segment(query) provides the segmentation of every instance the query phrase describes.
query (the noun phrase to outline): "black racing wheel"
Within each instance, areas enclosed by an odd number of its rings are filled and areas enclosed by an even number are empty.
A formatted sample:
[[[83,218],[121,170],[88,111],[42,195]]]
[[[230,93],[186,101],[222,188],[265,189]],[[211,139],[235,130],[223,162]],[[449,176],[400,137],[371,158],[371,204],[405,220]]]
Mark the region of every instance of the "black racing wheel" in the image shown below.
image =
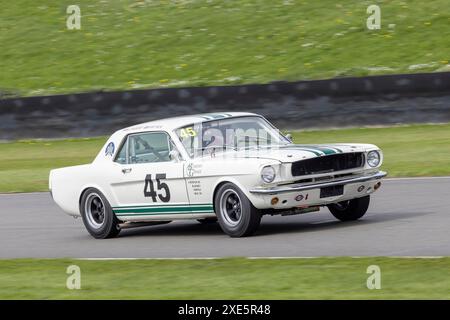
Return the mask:
[[[215,210],[220,226],[225,233],[232,237],[242,237],[249,236],[255,233],[260,224],[261,219],[261,215],[258,209],[256,209],[242,191],[238,187],[231,183],[225,183],[217,190],[214,201]]]
[[[339,203],[328,205],[328,207],[333,216],[342,221],[351,221],[356,220],[364,216],[368,209],[370,201],[370,196],[368,195],[364,197],[346,201],[339,202]]]
[[[120,233],[119,221],[115,215],[109,203],[103,194],[98,190],[94,188],[88,188],[83,194],[80,204],[80,210],[83,222],[87,230],[94,238],[101,239],[116,237]]]

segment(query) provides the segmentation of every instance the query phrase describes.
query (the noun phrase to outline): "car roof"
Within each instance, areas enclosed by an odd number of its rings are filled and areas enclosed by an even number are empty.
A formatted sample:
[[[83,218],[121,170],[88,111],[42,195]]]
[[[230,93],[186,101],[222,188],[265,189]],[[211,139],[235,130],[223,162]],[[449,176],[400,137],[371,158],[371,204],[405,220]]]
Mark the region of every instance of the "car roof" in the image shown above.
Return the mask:
[[[244,112],[219,112],[217,113],[207,113],[175,117],[167,118],[143,123],[135,125],[119,130],[112,134],[98,154],[94,162],[110,161],[111,158],[105,157],[105,149],[111,144],[117,147],[124,141],[123,139],[130,134],[152,131],[163,131],[170,132],[178,128],[192,124],[215,120],[246,116],[251,116],[262,117],[259,115],[254,113]]]
[[[129,134],[135,132],[149,131],[158,130],[171,131],[178,128],[195,123],[199,123],[213,120],[217,120],[236,117],[249,116],[261,116],[255,113],[243,112],[219,112],[217,113],[207,113],[174,117],[166,118],[143,123],[135,125],[119,130],[120,134],[121,133]]]

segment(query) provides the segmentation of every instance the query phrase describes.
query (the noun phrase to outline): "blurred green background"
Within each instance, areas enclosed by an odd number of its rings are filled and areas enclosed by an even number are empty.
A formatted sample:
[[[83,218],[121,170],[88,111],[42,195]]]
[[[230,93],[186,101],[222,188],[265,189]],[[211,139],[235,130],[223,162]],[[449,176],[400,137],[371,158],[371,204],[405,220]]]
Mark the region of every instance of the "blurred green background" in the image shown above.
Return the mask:
[[[0,14],[0,93],[18,96],[28,96],[88,91],[240,84],[385,74],[450,71],[450,13],[448,0],[372,0],[368,1],[304,0],[105,0],[101,1],[87,0],[15,0],[2,3]],[[153,299],[268,299],[351,299],[449,298],[449,259],[339,258],[252,260],[247,259],[111,261],[51,260],[0,260],[0,299],[55,299],[99,298],[120,299],[134,298]],[[427,176],[450,175],[450,124],[293,132],[295,143],[361,142],[377,144],[385,153],[384,169],[392,176]],[[80,139],[15,141],[0,144],[0,192],[47,191],[49,170],[54,168],[91,162],[105,141],[105,137]],[[66,268],[71,263],[82,267],[82,291],[70,291],[65,288]],[[369,264],[379,264],[383,271],[382,290],[369,290],[365,287],[366,269]],[[381,6],[381,30],[366,29],[367,7],[373,4]],[[66,29],[67,7],[75,4],[81,7],[81,30]]]
[[[250,83],[265,83],[271,81],[328,78],[340,76],[439,71],[450,71],[450,13],[448,0],[421,1],[379,0],[362,1],[308,0],[165,0],[111,0],[107,1],[79,0],[50,1],[17,0],[3,3],[0,12],[0,91],[7,91],[16,95],[37,95],[85,91],[161,87],[219,85]],[[381,9],[381,29],[371,31],[366,28],[367,6],[377,4]],[[81,30],[66,29],[67,6],[77,4],[81,10]]]

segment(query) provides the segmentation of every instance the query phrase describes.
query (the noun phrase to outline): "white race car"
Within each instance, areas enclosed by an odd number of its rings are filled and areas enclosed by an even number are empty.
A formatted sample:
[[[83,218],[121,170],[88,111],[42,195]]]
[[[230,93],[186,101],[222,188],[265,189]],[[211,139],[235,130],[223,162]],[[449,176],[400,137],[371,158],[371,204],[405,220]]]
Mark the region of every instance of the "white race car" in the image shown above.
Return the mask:
[[[249,236],[256,231],[263,215],[270,214],[290,215],[316,211],[322,206],[327,206],[336,218],[343,221],[356,220],[365,214],[369,205],[370,194],[379,188],[386,173],[379,170],[384,156],[376,145],[349,143],[322,145],[298,145],[292,143],[289,135],[283,135],[263,117],[252,113],[232,112],[178,117],[149,122],[117,131],[109,139],[91,164],[55,169],[50,172],[49,187],[54,200],[68,215],[81,216],[89,233],[96,238],[107,238],[116,236],[124,227],[163,223],[183,219],[195,219],[205,223],[217,220],[225,233],[233,237]]]

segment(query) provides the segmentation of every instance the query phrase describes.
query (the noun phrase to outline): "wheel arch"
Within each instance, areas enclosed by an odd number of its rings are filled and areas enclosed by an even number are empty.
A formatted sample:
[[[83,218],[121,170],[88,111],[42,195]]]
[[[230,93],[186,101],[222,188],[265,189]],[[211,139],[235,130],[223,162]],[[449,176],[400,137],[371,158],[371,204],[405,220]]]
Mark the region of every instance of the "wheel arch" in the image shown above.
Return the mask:
[[[253,206],[253,203],[249,193],[247,189],[240,183],[234,178],[230,177],[225,177],[223,178],[218,180],[215,185],[213,191],[212,195],[212,199],[213,209],[216,214],[215,200],[217,192],[221,186],[227,183],[231,183],[235,185],[249,200],[252,204]]]

